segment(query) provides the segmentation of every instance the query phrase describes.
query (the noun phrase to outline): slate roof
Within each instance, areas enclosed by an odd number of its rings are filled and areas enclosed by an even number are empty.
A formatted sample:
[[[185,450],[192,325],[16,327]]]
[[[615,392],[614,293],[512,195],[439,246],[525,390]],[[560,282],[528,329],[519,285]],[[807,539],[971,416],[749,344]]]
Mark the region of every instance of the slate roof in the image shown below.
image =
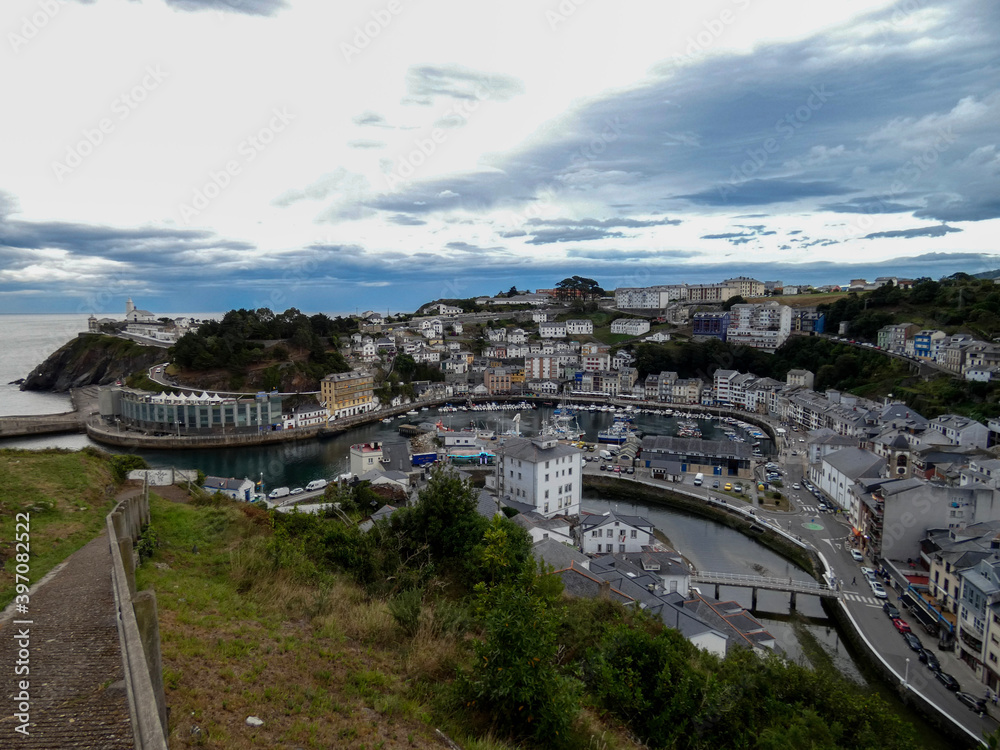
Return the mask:
[[[252,485],[252,481],[246,478],[242,479],[217,477],[211,476],[206,476],[202,487],[211,490],[240,490],[248,481]]]
[[[644,454],[657,453],[675,454],[699,456],[711,456],[745,458],[749,459],[751,455],[751,449],[750,445],[727,440],[704,440],[693,438],[685,438],[670,436],[645,436],[642,441],[642,447]]]
[[[590,560],[586,555],[574,548],[553,539],[543,539],[533,544],[532,553],[536,560],[541,561],[551,566],[556,570],[564,570],[574,565],[585,570],[590,567]]]
[[[863,476],[877,475],[879,471],[885,467],[885,459],[861,448],[845,448],[828,455],[823,461],[839,472],[852,479],[857,479]]]
[[[553,447],[544,449],[528,438],[507,437],[504,443],[504,454],[506,460],[513,459],[525,460],[534,463],[582,453],[581,450],[572,446],[557,442]]]
[[[642,517],[617,514],[613,511],[610,511],[605,514],[582,514],[580,519],[581,527],[583,533],[599,528],[617,521],[623,524],[639,529],[648,529],[651,533],[653,529],[653,523]]]

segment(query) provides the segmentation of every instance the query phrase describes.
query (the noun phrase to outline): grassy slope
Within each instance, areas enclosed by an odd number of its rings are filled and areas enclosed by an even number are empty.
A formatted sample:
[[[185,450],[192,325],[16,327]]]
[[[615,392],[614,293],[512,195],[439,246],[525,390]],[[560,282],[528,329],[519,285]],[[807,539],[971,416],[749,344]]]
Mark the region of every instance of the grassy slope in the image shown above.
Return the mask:
[[[352,748],[440,748],[445,745],[434,733],[438,726],[467,750],[511,750],[512,746],[492,738],[486,727],[474,728],[454,716],[447,697],[458,666],[468,661],[468,636],[455,635],[435,620],[437,608],[425,601],[416,635],[407,636],[397,627],[386,601],[368,598],[350,579],[332,573],[307,584],[292,575],[297,566],[294,548],[282,551],[282,571],[273,571],[273,538],[266,513],[252,506],[228,503],[217,507],[169,502],[153,495],[151,520],[161,546],[137,571],[138,589],[153,587],[157,594],[167,703],[171,708],[169,747],[249,748],[253,747]],[[582,723],[603,750],[633,746],[618,733],[597,725],[589,712]],[[244,720],[252,714],[265,720],[261,728],[248,727]]]
[[[14,560],[10,558],[15,552],[16,513],[30,513],[30,580],[33,584],[64,559],[87,543],[104,529],[106,513],[111,509],[113,493],[106,490],[113,485],[106,460],[96,452],[0,450],[0,558],[3,562],[3,569],[0,573],[0,610],[11,601],[15,592]]]
[[[274,747],[330,748],[334,747],[401,748],[441,747],[428,718],[429,710],[409,686],[415,678],[447,674],[458,645],[434,634],[432,626],[412,642],[401,637],[385,602],[367,600],[352,583],[334,576],[320,585],[303,585],[268,565],[268,516],[251,506],[228,505],[216,507],[171,503],[156,497],[151,511],[161,548],[138,572],[139,589],[151,586],[157,591],[167,703],[172,707],[170,746],[227,748]],[[254,714],[266,722],[259,728],[248,727],[244,720]]]

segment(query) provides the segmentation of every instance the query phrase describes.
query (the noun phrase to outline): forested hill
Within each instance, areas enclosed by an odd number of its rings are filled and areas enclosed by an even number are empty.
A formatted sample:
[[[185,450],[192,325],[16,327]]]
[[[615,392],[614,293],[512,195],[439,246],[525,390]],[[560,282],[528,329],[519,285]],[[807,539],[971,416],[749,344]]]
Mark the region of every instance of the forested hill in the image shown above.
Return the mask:
[[[331,318],[322,313],[308,316],[293,307],[279,314],[262,307],[256,310],[231,310],[219,321],[206,322],[197,331],[185,335],[169,351],[169,357],[174,366],[186,374],[178,379],[188,383],[190,377],[198,378],[203,387],[292,391],[317,390],[319,382],[326,374],[347,371],[350,367],[338,350],[338,336],[357,331],[357,322],[348,318]]]
[[[917,281],[911,289],[902,289],[889,284],[864,294],[851,294],[829,305],[820,305],[818,309],[825,314],[825,331],[835,333],[841,321],[849,321],[851,338],[874,342],[879,329],[890,324],[908,322],[927,329],[938,329],[949,333],[968,333],[979,339],[988,340],[1000,335],[1000,287],[991,279],[980,279],[964,274],[957,274],[939,281],[925,279]]]

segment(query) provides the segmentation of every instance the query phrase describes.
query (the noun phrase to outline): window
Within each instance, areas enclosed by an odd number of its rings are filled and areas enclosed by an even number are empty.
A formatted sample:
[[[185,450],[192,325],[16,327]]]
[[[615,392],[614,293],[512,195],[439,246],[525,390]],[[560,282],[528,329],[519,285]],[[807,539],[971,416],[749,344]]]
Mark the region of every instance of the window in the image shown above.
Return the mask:
[[[599,544],[597,546],[597,552],[601,552],[602,550],[602,546],[603,545]]]
[[[544,513],[548,513],[549,511],[549,503],[545,503],[544,506]]]
[[[613,529],[609,528],[606,531],[606,536],[611,539],[614,535]]]
[[[630,538],[635,539],[637,539],[637,532],[636,530],[632,530],[630,534]]]
[[[549,497],[549,490],[545,490],[545,492],[544,496],[547,500]]]
[[[547,483],[549,480],[549,474],[546,473],[544,477],[544,481]]]
[[[619,547],[619,551],[620,553],[624,553],[626,551],[625,546],[624,544],[620,544]]]
[[[568,474],[571,475],[572,475],[572,468],[571,466],[568,470]]]
[[[550,463],[550,461],[546,461],[545,464],[545,468],[548,469],[549,469]]]
[[[592,532],[592,537],[597,537],[600,535],[600,531],[599,530],[595,530],[593,531]]]
[[[520,472],[519,471],[517,476],[518,480],[522,480],[522,473]]]

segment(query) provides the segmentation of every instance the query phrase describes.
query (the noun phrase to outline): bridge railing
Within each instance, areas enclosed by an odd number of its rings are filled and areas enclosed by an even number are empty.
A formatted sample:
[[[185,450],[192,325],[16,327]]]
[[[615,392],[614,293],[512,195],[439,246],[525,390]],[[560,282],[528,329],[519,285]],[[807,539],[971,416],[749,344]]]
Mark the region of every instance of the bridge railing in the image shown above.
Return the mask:
[[[740,583],[750,585],[767,585],[821,592],[833,592],[837,591],[827,585],[813,581],[804,581],[784,578],[757,576],[742,574],[708,572],[706,571],[693,574],[691,579],[697,582],[723,582]]]

